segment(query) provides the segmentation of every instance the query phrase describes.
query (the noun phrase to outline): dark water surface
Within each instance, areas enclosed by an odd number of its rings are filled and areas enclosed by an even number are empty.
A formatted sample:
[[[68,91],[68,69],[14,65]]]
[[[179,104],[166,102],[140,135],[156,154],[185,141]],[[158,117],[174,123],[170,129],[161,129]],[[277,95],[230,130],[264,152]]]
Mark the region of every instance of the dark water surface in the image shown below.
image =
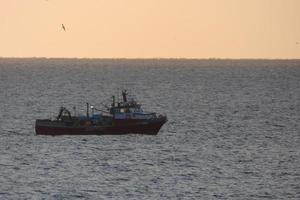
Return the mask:
[[[53,59],[0,59],[0,199],[300,199],[300,60],[158,60],[125,60]],[[34,119],[55,116],[60,106],[73,107],[83,110],[87,101],[99,107],[103,101],[108,103],[110,96],[125,88],[135,95],[144,106],[145,110],[167,113],[169,119],[157,136],[130,135],[120,136],[34,136]]]

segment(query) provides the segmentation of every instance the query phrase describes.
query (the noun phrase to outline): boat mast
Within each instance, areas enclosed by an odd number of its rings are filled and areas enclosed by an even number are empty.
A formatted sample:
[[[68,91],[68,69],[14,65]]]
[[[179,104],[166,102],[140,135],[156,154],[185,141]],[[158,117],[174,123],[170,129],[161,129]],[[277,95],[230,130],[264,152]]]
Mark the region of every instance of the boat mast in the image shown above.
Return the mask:
[[[127,92],[128,91],[124,90],[122,91],[123,101],[123,102],[127,102]]]
[[[112,99],[113,101],[111,106],[114,107],[115,107],[115,96],[112,96]]]
[[[86,116],[88,120],[89,118],[89,103],[86,103],[87,107]]]

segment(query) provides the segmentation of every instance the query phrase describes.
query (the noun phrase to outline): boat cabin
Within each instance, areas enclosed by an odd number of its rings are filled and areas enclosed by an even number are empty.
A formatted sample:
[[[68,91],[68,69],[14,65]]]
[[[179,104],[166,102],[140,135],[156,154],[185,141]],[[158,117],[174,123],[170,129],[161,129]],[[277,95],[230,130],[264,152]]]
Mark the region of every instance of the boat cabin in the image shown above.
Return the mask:
[[[154,113],[144,112],[142,109],[140,104],[139,104],[132,98],[128,101],[127,95],[127,91],[125,90],[122,91],[123,100],[122,102],[118,102],[116,106],[114,95],[112,98],[113,100],[110,110],[110,114],[112,114],[113,115],[115,119],[147,119],[156,118],[156,114]]]

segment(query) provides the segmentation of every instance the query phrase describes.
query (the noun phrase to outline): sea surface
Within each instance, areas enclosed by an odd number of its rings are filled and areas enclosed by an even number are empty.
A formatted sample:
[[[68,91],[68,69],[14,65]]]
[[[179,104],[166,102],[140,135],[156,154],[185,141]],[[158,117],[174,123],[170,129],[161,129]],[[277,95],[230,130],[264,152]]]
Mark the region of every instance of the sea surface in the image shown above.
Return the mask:
[[[200,60],[176,59],[55,59],[38,58],[24,59],[0,58],[0,199],[138,199],[239,199],[300,199],[300,60],[220,60],[216,59]],[[86,101],[97,107],[110,103],[111,96],[119,93],[125,88],[138,99],[145,110],[167,114],[168,120],[157,136],[134,135],[110,136],[36,136],[34,129],[35,119],[56,117],[60,106],[64,106],[72,110],[75,105],[79,113],[84,113]]]

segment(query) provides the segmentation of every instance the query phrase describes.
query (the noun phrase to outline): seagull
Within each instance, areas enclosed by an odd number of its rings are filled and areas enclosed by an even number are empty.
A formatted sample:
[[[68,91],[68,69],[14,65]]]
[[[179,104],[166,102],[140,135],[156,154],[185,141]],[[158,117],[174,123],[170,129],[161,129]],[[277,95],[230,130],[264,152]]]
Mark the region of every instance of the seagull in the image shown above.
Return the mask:
[[[62,28],[65,32],[66,30],[66,29],[64,25],[65,24],[62,24]]]

